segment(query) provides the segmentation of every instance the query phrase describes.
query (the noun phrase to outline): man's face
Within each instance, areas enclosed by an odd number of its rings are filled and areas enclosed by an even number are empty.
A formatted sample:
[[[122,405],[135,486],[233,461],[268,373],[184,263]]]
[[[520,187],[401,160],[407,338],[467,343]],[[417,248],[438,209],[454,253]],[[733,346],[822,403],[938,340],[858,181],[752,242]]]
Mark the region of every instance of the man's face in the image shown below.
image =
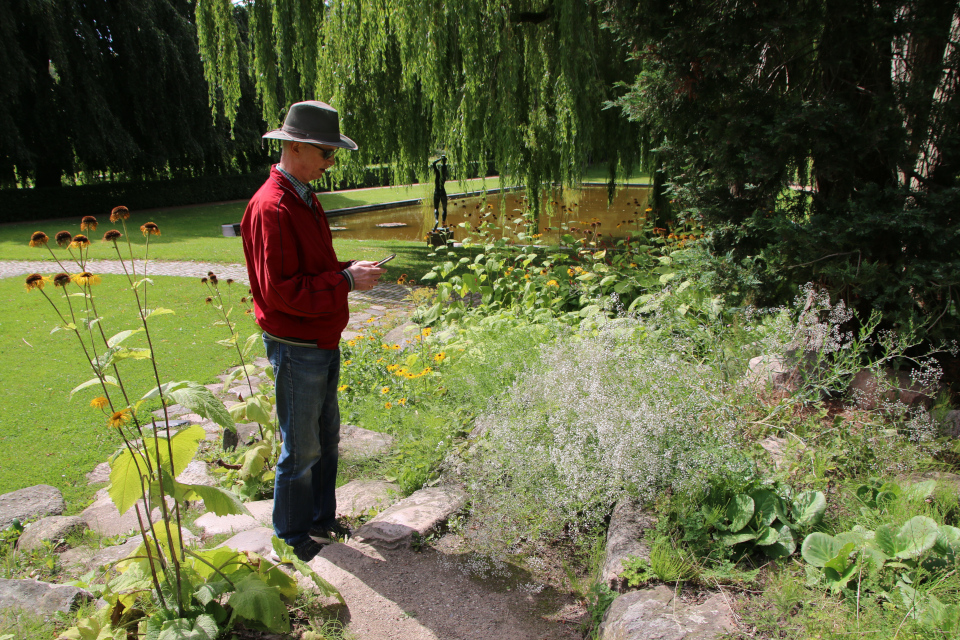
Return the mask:
[[[336,161],[335,155],[329,158],[324,158],[324,151],[334,150],[337,148],[326,145],[296,142],[295,146],[299,147],[298,152],[304,174],[307,176],[306,181],[310,182],[318,179],[324,174],[326,170],[334,166]]]

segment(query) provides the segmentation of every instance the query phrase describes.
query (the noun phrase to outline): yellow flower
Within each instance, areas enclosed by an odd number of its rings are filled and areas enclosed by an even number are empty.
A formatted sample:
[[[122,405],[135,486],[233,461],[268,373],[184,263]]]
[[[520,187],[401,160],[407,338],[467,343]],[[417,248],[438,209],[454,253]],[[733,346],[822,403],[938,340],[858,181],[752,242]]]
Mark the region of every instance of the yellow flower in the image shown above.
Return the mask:
[[[380,364],[386,361],[385,360],[384,358],[379,358],[376,362],[378,364]]]
[[[101,281],[100,277],[89,272],[86,271],[79,274],[74,274],[72,278],[76,284],[83,286],[99,284]]]
[[[347,346],[350,347],[354,347],[356,344],[356,340],[348,340],[347,342]]]
[[[380,392],[383,396],[383,394],[387,394],[389,392],[390,388],[386,386],[385,386],[381,388]]]
[[[405,376],[409,373],[408,369],[404,367],[405,368],[400,368],[393,374],[396,376],[400,377]]]
[[[384,406],[385,406],[386,409],[391,409],[392,407],[392,403],[390,402],[386,402]]]
[[[572,268],[568,268],[567,271],[568,276],[571,276],[571,278],[574,274],[574,272]]]
[[[118,428],[130,421],[130,409],[129,408],[116,412],[114,412],[108,420],[108,425],[111,427]]]
[[[556,280],[550,280],[549,282],[548,280],[547,286],[559,287],[557,286],[559,286]]]
[[[69,243],[69,248],[74,248],[81,249],[90,245],[90,241],[84,234],[78,234],[74,236],[70,244]]]
[[[372,323],[376,321],[376,318],[374,317],[372,317],[367,320],[367,323]]]
[[[338,386],[337,391],[340,392],[346,391],[349,387],[350,386],[345,384],[343,385]]]
[[[439,352],[433,358],[435,362],[439,363],[443,361],[446,357],[445,352]]]
[[[427,327],[422,330],[422,334],[425,336],[430,336],[432,331],[433,330],[429,327]]]
[[[425,367],[422,371],[420,375],[424,375],[428,374],[432,372],[432,368],[430,367]]]
[[[529,275],[531,274],[528,273],[524,274],[524,278],[527,280],[529,280],[531,276]]]
[[[401,398],[398,402],[399,405],[404,406],[406,403],[406,398]]]
[[[344,365],[350,365],[352,364],[352,360],[347,359],[349,360],[344,361]]]
[[[392,364],[387,366],[387,372],[391,372],[395,371],[400,368],[398,364]]]
[[[637,267],[637,263],[633,262],[628,265],[632,268],[636,268]]]
[[[97,409],[102,409],[110,403],[106,397],[101,396],[95,398],[90,402],[90,406]]]

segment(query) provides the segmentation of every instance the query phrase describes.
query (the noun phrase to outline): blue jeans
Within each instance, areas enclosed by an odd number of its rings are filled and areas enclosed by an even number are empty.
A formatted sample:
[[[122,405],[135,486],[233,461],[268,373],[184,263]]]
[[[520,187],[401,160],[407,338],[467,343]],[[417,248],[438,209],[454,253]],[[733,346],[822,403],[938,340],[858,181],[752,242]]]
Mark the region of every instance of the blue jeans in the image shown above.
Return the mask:
[[[273,522],[276,535],[292,546],[306,540],[311,527],[321,528],[335,521],[336,505],[336,487],[340,418],[337,397],[340,363],[340,350],[326,350],[291,345],[273,340],[264,335],[264,344],[275,374],[277,416],[283,441],[276,469],[273,515]]]

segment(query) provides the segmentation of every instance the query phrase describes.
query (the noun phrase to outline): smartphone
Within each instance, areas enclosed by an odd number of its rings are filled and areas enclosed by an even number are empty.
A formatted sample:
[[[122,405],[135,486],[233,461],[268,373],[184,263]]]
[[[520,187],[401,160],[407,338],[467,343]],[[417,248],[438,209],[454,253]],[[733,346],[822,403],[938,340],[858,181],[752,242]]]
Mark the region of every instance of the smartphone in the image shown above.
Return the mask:
[[[396,254],[392,254],[374,264],[376,265],[374,266],[381,266],[390,261],[396,257]]]

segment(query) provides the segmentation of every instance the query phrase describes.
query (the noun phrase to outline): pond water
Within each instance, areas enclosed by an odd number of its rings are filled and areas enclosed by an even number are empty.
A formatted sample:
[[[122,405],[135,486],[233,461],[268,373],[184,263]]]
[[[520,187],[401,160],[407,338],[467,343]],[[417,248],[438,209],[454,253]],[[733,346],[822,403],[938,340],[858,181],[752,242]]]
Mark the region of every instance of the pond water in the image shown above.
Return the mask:
[[[581,229],[590,228],[592,223],[599,223],[595,228],[606,237],[623,237],[640,228],[649,193],[648,187],[627,187],[619,189],[613,201],[608,204],[606,187],[586,187],[579,191],[556,190],[544,196],[543,211],[540,222],[540,233],[544,234],[543,240],[558,240],[560,224]],[[329,221],[335,237],[349,239],[400,240],[423,240],[434,225],[432,198],[422,204],[330,217]],[[511,229],[515,227],[512,221],[519,217],[526,204],[525,193],[521,190],[500,194],[489,194],[485,197],[449,198],[447,224],[454,228],[455,241],[462,240],[467,231],[457,226],[464,221],[475,227],[482,219],[490,221],[499,219],[499,226]],[[379,226],[401,224],[406,226]]]

